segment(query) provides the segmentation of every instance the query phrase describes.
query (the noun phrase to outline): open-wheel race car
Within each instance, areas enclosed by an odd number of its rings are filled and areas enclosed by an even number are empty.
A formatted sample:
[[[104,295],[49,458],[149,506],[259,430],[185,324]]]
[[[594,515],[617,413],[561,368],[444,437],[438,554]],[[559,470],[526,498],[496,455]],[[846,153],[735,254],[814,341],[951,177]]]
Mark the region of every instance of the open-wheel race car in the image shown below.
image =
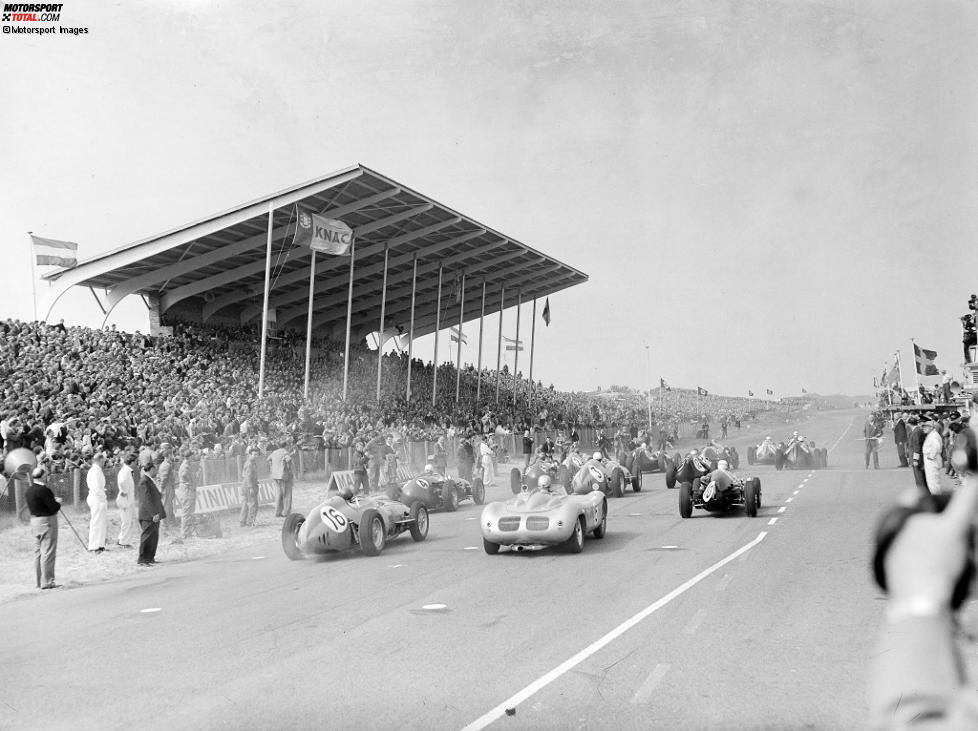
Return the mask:
[[[700,456],[711,463],[713,469],[716,469],[718,464],[721,460],[725,460],[732,469],[737,469],[739,466],[739,454],[735,447],[721,445],[714,440],[699,450]]]
[[[828,467],[828,450],[824,448],[817,448],[814,442],[799,436],[796,432],[792,438],[781,445],[779,450],[775,457],[774,465],[777,470],[787,469],[824,469]]]
[[[563,486],[553,482],[552,489],[528,488],[508,500],[488,503],[482,510],[481,527],[485,553],[495,555],[503,545],[517,551],[535,550],[553,546],[563,546],[573,553],[580,553],[583,549],[585,535],[589,534],[598,540],[605,536],[607,519],[607,498],[600,490],[594,490],[584,495],[568,494]]]
[[[778,455],[784,447],[784,443],[776,443],[770,437],[766,437],[759,445],[752,445],[747,448],[747,456],[748,464],[752,465],[757,464],[775,464]]]
[[[402,485],[392,485],[387,494],[392,498],[410,506],[419,501],[430,510],[445,510],[449,512],[456,511],[460,502],[470,498],[475,505],[482,505],[485,500],[485,488],[481,477],[476,477],[471,481],[460,478],[453,478],[426,470],[424,473],[408,480]]]
[[[722,469],[718,469],[701,476],[693,477],[691,481],[680,482],[679,493],[679,514],[684,519],[691,518],[694,508],[716,513],[723,512],[743,507],[748,517],[755,517],[761,505],[761,483],[759,478],[739,478]]]
[[[524,471],[514,466],[510,472],[510,484],[512,493],[517,496],[526,488],[535,488],[541,476],[546,475],[550,477],[553,483],[568,487],[570,479],[568,475],[572,474],[565,463],[546,457],[535,459]]]
[[[569,490],[576,494],[586,494],[592,491],[600,491],[609,497],[622,497],[626,486],[630,485],[635,492],[641,491],[640,480],[616,459],[612,458],[603,458],[600,452],[594,452],[591,458],[586,460],[583,464],[571,478]]]
[[[415,542],[426,540],[429,524],[427,507],[420,501],[415,501],[410,507],[383,495],[367,496],[350,496],[332,495],[305,516],[299,513],[293,513],[287,516],[282,528],[282,545],[285,553],[291,560],[298,560],[307,556],[341,551],[359,547],[365,555],[374,556],[381,554],[388,540],[408,531]]]
[[[667,488],[672,490],[676,485],[676,472],[682,456],[677,452],[670,456],[665,450],[654,450],[646,446],[640,446],[629,452],[624,462],[625,467],[633,476],[633,487],[636,491],[640,491],[643,485],[643,473],[664,473]]]

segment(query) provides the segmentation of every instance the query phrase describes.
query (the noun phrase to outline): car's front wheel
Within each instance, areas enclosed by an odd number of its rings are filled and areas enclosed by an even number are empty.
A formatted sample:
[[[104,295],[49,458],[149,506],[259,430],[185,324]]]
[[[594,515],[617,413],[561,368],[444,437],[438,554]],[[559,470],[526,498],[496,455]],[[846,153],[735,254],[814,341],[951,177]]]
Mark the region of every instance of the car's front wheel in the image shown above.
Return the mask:
[[[602,518],[599,525],[593,529],[592,534],[595,539],[602,539],[606,534],[607,512],[607,504],[606,502],[602,504]]]
[[[484,538],[483,541],[485,553],[489,555],[497,555],[500,549],[500,544],[490,541]]]
[[[371,507],[362,512],[358,532],[361,549],[365,555],[375,556],[381,553],[386,543],[386,532],[383,520],[379,512]]]
[[[691,518],[693,506],[692,497],[692,484],[689,482],[682,482],[679,486],[679,511],[681,518],[686,519]]]
[[[456,512],[458,505],[458,497],[455,484],[450,481],[446,481],[442,487],[442,501],[445,508],[448,512]]]
[[[298,532],[305,520],[304,516],[298,513],[292,513],[286,517],[283,524],[281,538],[284,551],[288,558],[292,560],[299,560],[304,557],[303,553],[299,547],[298,542]]]
[[[484,504],[485,498],[485,487],[482,478],[475,478],[472,485],[472,492],[473,502],[478,505]]]
[[[570,553],[582,553],[584,544],[584,520],[583,516],[579,516],[578,520],[576,521],[574,531],[565,544]]]
[[[429,525],[429,518],[427,508],[419,501],[415,501],[410,508],[410,515],[412,522],[409,529],[413,540],[416,542],[424,541],[428,533]]]

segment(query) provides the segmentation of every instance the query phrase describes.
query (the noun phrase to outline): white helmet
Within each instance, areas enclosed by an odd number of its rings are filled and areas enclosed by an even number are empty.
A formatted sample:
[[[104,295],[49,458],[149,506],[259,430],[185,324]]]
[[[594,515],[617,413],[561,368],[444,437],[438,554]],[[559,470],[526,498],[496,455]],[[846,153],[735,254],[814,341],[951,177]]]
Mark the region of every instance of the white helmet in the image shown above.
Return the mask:
[[[728,462],[725,460],[719,460],[717,466],[719,470],[724,470],[724,471],[728,469]]]
[[[602,453],[599,451],[595,451],[592,456],[593,459],[598,460],[602,459]]]
[[[424,472],[428,474],[430,474],[434,473],[434,468],[433,464],[429,463],[427,463],[424,468]]]
[[[549,475],[544,474],[539,477],[538,482],[538,486],[541,490],[545,490],[549,491],[552,481]]]

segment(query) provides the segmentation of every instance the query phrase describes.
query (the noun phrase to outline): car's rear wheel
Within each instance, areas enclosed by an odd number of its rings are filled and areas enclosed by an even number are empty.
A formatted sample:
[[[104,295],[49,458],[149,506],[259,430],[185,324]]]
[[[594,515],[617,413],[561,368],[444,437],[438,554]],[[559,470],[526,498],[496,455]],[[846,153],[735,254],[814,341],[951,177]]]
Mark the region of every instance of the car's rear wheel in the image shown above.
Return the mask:
[[[413,540],[416,542],[424,541],[429,531],[429,518],[427,509],[420,501],[416,501],[410,508],[410,515],[412,522],[409,529]]]
[[[472,485],[472,492],[473,502],[478,505],[484,504],[485,498],[485,487],[482,478],[475,478]]]
[[[756,517],[758,508],[757,499],[757,491],[758,485],[755,481],[755,479],[751,479],[744,484],[744,493],[746,513],[749,517]]]
[[[641,492],[642,486],[642,473],[638,472],[632,476],[631,485],[634,492]]]
[[[822,468],[827,470],[828,466],[828,448],[821,448],[822,460]]]
[[[610,479],[611,492],[613,497],[619,498],[623,496],[623,487],[624,477],[620,467],[615,467],[612,472]]]
[[[359,524],[358,533],[361,549],[364,554],[370,556],[375,556],[381,553],[386,543],[386,533],[383,520],[379,512],[371,507],[362,512]]]
[[[597,527],[593,529],[592,534],[595,539],[601,539],[606,535],[607,512],[607,505],[606,501],[602,503],[602,518],[600,523]]]
[[[304,557],[302,552],[298,545],[298,533],[301,526],[305,521],[305,517],[298,513],[292,513],[286,517],[283,524],[281,538],[284,551],[288,558],[292,560],[299,560]]]
[[[515,467],[511,469],[510,476],[511,490],[514,495],[519,494],[521,490],[522,478],[522,474],[520,470]]]
[[[756,484],[756,501],[757,507],[759,510],[762,506],[762,495],[761,482],[760,478],[756,477],[752,479]]]
[[[668,464],[665,474],[665,480],[667,489],[674,489],[677,481],[677,468],[676,464]]]
[[[679,486],[679,511],[681,518],[686,519],[691,518],[693,506],[692,499],[692,484],[689,482],[682,482]]]
[[[485,553],[489,555],[497,555],[500,549],[500,544],[496,543],[484,538],[483,541]]]
[[[735,448],[731,447],[729,457],[730,467],[733,469],[739,469],[739,454]]]
[[[456,512],[458,505],[458,497],[455,485],[452,481],[446,481],[442,486],[442,502],[447,512]]]
[[[565,544],[570,553],[581,553],[584,545],[584,520],[583,516],[579,516],[575,524],[574,531]]]

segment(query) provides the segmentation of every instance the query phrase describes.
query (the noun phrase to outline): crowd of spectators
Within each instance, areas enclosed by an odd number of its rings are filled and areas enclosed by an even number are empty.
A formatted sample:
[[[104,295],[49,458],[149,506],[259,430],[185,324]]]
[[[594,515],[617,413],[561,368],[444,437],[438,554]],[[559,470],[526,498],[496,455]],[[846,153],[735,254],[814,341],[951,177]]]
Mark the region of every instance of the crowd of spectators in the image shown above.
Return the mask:
[[[347,399],[343,400],[343,343],[319,341],[312,361],[310,398],[304,399],[304,342],[293,334],[276,335],[268,347],[263,398],[258,398],[259,347],[255,328],[206,328],[176,322],[169,335],[154,337],[139,332],[127,333],[110,326],[103,329],[10,320],[0,321],[0,443],[3,453],[22,445],[44,455],[50,472],[57,473],[87,466],[96,451],[107,454],[106,468],[120,464],[125,454],[146,447],[190,445],[204,456],[244,455],[249,446],[267,454],[281,444],[344,448],[392,434],[399,441],[431,441],[460,433],[511,433],[533,428],[618,427],[646,423],[649,408],[642,392],[598,393],[563,392],[509,373],[465,366],[459,376],[453,363],[438,366],[438,398],[432,401],[434,365],[415,358],[411,364],[411,399],[406,398],[408,355],[402,352],[384,355],[380,401],[376,399],[377,354],[362,344],[351,347]],[[747,409],[746,400],[696,395],[696,391],[672,390],[661,403],[654,400],[654,420],[662,425],[736,418]]]

